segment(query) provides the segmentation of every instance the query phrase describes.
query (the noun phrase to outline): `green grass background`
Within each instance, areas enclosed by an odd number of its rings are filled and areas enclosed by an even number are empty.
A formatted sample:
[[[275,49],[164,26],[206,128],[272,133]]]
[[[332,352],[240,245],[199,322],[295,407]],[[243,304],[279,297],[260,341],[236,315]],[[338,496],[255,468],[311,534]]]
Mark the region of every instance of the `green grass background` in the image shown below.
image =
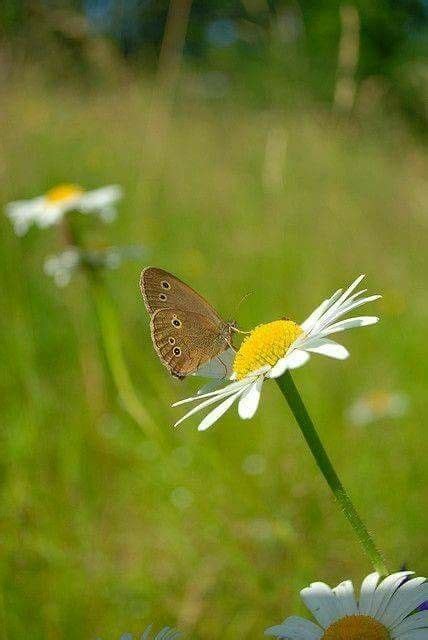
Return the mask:
[[[201,435],[190,421],[174,432],[170,426],[181,412],[169,404],[193,392],[197,381],[174,382],[159,363],[151,346],[147,316],[137,289],[141,264],[128,264],[104,276],[120,317],[123,345],[136,390],[164,436],[164,448],[147,438],[122,408],[105,365],[98,325],[83,274],[61,291],[42,272],[44,257],[60,249],[59,229],[33,230],[17,239],[7,218],[1,215],[0,413],[1,640],[116,639],[122,632],[140,633],[148,623],[177,625],[191,638],[261,638],[264,629],[287,615],[304,612],[297,592],[311,581],[321,579],[334,584],[349,576],[358,583],[371,569],[342,514],[337,509],[275,384],[265,386],[258,415],[245,423],[232,410],[211,430]],[[89,247],[141,242],[148,251],[146,263],[170,269],[205,295],[225,317],[233,316],[243,294],[254,292],[237,314],[244,329],[285,315],[301,321],[324,297],[365,271],[369,291],[385,296],[370,309],[383,319],[378,326],[340,335],[353,356],[344,363],[316,357],[294,377],[338,471],[393,570],[405,564],[421,574],[426,569],[426,418],[428,297],[426,155],[395,122],[347,124],[315,109],[291,115],[186,99],[177,103],[164,146],[147,127],[149,93],[135,84],[84,95],[68,89],[48,90],[25,79],[3,95],[4,116],[0,123],[2,202],[38,195],[59,182],[74,182],[90,188],[118,182],[125,189],[118,220],[108,227],[94,220],[78,219]],[[356,396],[377,390],[407,393],[410,403],[408,414],[357,429],[343,415]],[[258,475],[248,474],[248,456],[263,456],[266,468]]]

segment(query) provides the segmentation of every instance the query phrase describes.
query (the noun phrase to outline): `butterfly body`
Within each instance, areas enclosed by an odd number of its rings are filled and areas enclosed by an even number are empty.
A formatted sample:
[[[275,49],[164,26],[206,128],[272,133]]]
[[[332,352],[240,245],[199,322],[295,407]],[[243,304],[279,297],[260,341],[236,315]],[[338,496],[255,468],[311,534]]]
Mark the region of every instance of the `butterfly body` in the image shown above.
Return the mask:
[[[174,377],[181,379],[197,371],[199,367],[217,357],[221,364],[221,354],[231,346],[235,324],[224,321],[204,298],[193,289],[171,273],[155,267],[148,267],[141,272],[140,287],[144,302],[151,317],[151,333],[154,346],[162,362]]]

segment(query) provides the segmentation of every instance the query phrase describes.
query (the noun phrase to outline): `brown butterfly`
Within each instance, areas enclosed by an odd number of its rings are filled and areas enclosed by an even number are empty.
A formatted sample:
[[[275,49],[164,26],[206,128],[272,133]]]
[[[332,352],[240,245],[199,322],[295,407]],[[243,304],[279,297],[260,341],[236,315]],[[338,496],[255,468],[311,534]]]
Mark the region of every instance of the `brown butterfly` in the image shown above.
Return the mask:
[[[232,347],[232,335],[236,328],[236,323],[223,321],[212,306],[198,293],[178,278],[165,270],[154,267],[147,267],[142,271],[140,279],[140,289],[147,309],[151,317],[151,334],[154,346],[162,362],[174,377],[181,379],[195,372],[202,366],[215,358],[224,369],[225,376],[228,368],[221,358],[221,354]]]

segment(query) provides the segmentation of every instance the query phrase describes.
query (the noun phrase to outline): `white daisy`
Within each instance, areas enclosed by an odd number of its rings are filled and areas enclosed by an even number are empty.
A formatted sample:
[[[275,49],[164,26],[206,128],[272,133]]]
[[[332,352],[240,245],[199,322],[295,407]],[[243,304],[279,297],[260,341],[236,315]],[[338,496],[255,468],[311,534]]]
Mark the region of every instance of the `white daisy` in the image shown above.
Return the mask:
[[[118,247],[110,247],[103,249],[85,251],[74,246],[70,246],[62,252],[54,255],[49,256],[45,259],[44,266],[44,270],[47,275],[52,277],[58,287],[64,287],[68,285],[77,269],[82,266],[86,266],[92,269],[100,269],[104,268],[114,270],[119,268],[124,261],[140,259],[144,252],[144,248],[133,245],[127,245]]]
[[[79,266],[81,262],[81,253],[76,247],[69,247],[61,253],[47,257],[44,263],[44,270],[46,274],[52,277],[58,287],[64,287],[70,283],[73,274]]]
[[[403,393],[397,392],[393,393],[381,390],[377,390],[365,394],[356,399],[349,407],[345,413],[346,418],[353,424],[357,426],[364,426],[386,418],[399,418],[405,415],[409,407],[409,397]]]
[[[315,582],[300,592],[302,599],[315,618],[318,624],[298,616],[287,617],[282,623],[266,630],[265,634],[286,640],[428,640],[428,611],[417,610],[428,597],[428,583],[424,577],[414,577],[413,572],[403,571],[388,576],[380,581],[379,573],[372,573],[365,578],[361,587],[359,600],[355,599],[353,583],[347,580],[332,589],[325,583]]]
[[[68,211],[75,210],[84,213],[97,213],[105,221],[112,221],[116,215],[115,205],[122,195],[122,190],[117,184],[90,191],[85,191],[79,186],[71,184],[62,184],[53,188],[43,195],[32,199],[12,202],[6,205],[6,214],[12,222],[16,234],[21,236],[25,234],[33,223],[42,228],[57,224]]]
[[[153,640],[177,640],[183,635],[175,629],[169,627],[165,627],[160,630],[154,637],[151,632],[152,627],[151,625],[146,628],[142,636],[141,635],[141,640],[150,640],[153,638]]]
[[[341,289],[319,305],[300,326],[290,319],[282,319],[258,326],[246,337],[234,358],[229,383],[220,388],[185,399],[174,404],[176,406],[198,400],[203,400],[179,420],[175,426],[194,414],[214,404],[219,403],[200,423],[198,429],[205,430],[211,426],[238,400],[238,414],[243,419],[248,419],[254,416],[258,406],[263,383],[267,379],[280,377],[286,370],[298,368],[308,361],[312,353],[320,354],[342,361],[350,355],[346,348],[330,339],[331,335],[351,328],[372,325],[380,318],[372,316],[361,316],[338,320],[359,306],[378,299],[379,295],[364,296],[366,289],[353,293],[364,276],[360,275],[343,293]],[[208,367],[214,377],[215,360]],[[223,368],[217,367],[220,376],[225,367],[222,362]],[[206,364],[203,374],[208,375]]]

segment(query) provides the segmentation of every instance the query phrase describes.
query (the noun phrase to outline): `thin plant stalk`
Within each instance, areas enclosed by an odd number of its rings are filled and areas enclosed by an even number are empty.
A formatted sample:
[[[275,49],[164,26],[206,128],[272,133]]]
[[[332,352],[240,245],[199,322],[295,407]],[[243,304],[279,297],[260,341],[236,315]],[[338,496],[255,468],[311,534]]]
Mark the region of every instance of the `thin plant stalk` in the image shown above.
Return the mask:
[[[139,399],[136,393],[127,368],[121,344],[118,318],[113,304],[101,281],[93,271],[89,271],[88,275],[97,313],[104,350],[107,362],[121,402],[124,408],[145,433],[149,437],[159,442],[161,438],[161,433],[156,423]]]
[[[358,539],[376,571],[381,575],[388,575],[388,570],[384,560],[365,525],[361,519],[340,480],[320,439],[313,422],[310,417],[289,371],[277,379],[277,383],[291,410],[312,453],[318,466]]]
[[[119,323],[114,305],[99,275],[93,267],[85,265],[84,269],[96,309],[105,355],[118,395],[123,407],[147,436],[159,444],[163,442],[161,432],[155,421],[140,401],[135,391],[122,350],[120,335]],[[84,246],[81,236],[76,227],[68,218],[64,218],[61,231],[63,239],[66,245],[75,247],[82,250]]]

